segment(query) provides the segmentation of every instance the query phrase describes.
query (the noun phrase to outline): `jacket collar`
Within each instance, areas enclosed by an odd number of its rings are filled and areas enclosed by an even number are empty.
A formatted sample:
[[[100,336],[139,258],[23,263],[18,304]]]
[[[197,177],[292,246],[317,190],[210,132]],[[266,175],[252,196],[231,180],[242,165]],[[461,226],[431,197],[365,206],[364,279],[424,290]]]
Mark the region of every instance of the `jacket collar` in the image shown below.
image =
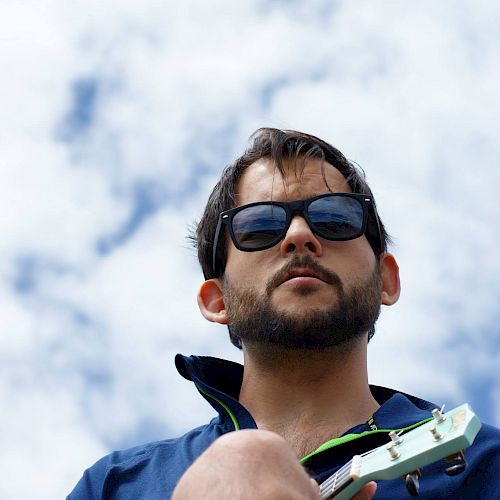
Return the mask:
[[[256,424],[252,416],[238,401],[239,394],[243,377],[243,366],[237,363],[212,357],[200,356],[186,356],[178,354],[175,359],[177,369],[182,376],[188,380],[193,381],[200,393],[214,408],[219,414],[222,423],[236,428],[256,428]],[[378,429],[399,429],[407,427],[431,416],[431,411],[436,405],[424,400],[399,391],[375,385],[370,385],[371,392],[380,406],[373,416]],[[370,429],[365,422],[349,430],[347,433],[358,433]]]

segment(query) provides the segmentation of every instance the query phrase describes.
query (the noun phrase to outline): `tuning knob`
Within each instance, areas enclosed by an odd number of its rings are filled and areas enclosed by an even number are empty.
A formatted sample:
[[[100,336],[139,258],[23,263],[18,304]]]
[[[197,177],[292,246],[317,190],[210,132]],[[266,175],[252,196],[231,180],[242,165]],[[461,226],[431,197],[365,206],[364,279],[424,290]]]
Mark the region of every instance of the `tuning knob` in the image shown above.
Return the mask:
[[[454,476],[460,474],[466,469],[467,463],[464,456],[462,450],[458,453],[450,456],[445,458],[445,459],[448,464],[445,469],[445,473],[450,476]]]
[[[386,446],[386,448],[390,454],[391,460],[395,460],[400,457],[400,453],[396,450],[394,442],[390,441]]]
[[[419,495],[419,479],[421,475],[420,469],[412,472],[407,474],[404,478],[405,479],[406,487],[408,491],[411,496],[415,497]]]
[[[442,409],[441,410],[437,408],[436,408],[432,410],[432,414],[435,420],[438,424],[443,422],[446,418],[446,416],[442,413]]]
[[[439,432],[435,426],[434,426],[429,429],[432,435],[434,440],[437,441],[441,440],[444,436]]]
[[[391,442],[395,444],[393,445],[398,445],[402,443],[403,439],[402,437],[398,435],[395,431],[390,431],[389,434],[390,439],[391,437]]]

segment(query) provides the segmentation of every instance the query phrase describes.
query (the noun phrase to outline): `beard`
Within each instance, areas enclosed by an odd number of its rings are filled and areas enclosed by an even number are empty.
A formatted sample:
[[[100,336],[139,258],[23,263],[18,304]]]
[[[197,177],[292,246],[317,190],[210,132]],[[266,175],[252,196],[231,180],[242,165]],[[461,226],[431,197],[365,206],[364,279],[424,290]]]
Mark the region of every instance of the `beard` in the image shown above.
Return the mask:
[[[242,349],[242,342],[266,344],[270,347],[309,350],[318,350],[342,344],[346,347],[358,342],[368,334],[368,342],[374,334],[376,321],[380,313],[380,299],[381,289],[380,272],[378,261],[373,273],[364,280],[355,283],[346,288],[336,273],[331,272],[320,265],[311,257],[307,255],[294,258],[267,282],[265,295],[249,289],[239,289],[231,283],[227,277],[224,278],[224,300],[228,316],[228,325],[231,341],[236,346]],[[313,308],[295,313],[282,312],[271,306],[271,293],[282,281],[285,275],[295,268],[309,268],[324,281],[332,286],[331,307]],[[307,286],[297,286],[294,292],[304,296],[313,293],[314,289]]]

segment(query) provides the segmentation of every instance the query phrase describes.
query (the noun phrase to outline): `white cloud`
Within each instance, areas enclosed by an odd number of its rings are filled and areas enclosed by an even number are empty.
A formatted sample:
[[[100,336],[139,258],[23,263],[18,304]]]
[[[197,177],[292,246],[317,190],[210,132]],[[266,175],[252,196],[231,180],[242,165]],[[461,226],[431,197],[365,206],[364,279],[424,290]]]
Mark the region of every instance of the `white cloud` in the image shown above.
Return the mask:
[[[35,497],[45,500],[59,497],[71,489],[81,475],[77,470],[85,464],[90,465],[97,457],[106,451],[83,424],[77,401],[53,387],[49,390],[40,388],[40,384],[18,384],[15,391],[6,394],[2,392],[2,419],[8,423],[7,432],[3,432],[0,455],[4,476],[0,489],[0,498],[30,498]],[[18,391],[29,397],[18,397]]]
[[[199,215],[219,169],[242,151],[252,130],[264,125],[301,129],[324,137],[365,167],[382,215],[395,239],[403,280],[401,303],[384,311],[370,349],[372,380],[433,398],[457,401],[476,396],[466,391],[467,382],[494,375],[498,362],[499,228],[500,205],[496,199],[498,146],[499,8],[484,0],[456,7],[453,2],[411,4],[359,2],[317,2],[307,11],[297,3],[219,2],[123,2],[84,1],[3,2],[0,29],[5,42],[0,54],[3,69],[0,97],[0,359],[1,422],[8,438],[1,452],[10,462],[0,498],[62,497],[90,464],[112,446],[142,438],[146,422],[171,435],[207,420],[212,410],[174,370],[172,356],[179,351],[239,358],[223,328],[206,324],[197,311],[195,296],[201,275],[192,252],[186,250],[185,226]],[[499,383],[492,388],[491,411],[498,423]],[[94,93],[87,102],[77,91],[79,81]],[[23,468],[33,480],[28,484],[17,475]],[[102,241],[108,242],[107,254],[96,251]],[[87,111],[87,123],[77,121],[80,112]]]

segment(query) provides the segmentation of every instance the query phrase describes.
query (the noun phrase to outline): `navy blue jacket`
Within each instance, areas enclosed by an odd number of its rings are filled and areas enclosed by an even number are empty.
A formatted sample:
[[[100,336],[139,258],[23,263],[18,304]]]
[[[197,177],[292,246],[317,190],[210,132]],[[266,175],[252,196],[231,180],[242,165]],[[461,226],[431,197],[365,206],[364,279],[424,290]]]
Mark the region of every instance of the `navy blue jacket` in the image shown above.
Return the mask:
[[[219,436],[238,429],[256,428],[255,422],[250,414],[238,401],[243,372],[243,366],[232,362],[206,357],[176,355],[176,366],[181,375],[194,382],[199,391],[215,409],[219,415],[208,424],[190,431],[181,437],[152,443],[126,450],[115,452],[103,458],[87,470],[68,498],[70,500],[110,499],[131,500],[143,499],[152,500],[169,499],[179,479],[192,462]],[[321,451],[313,453],[302,459],[302,463],[317,481],[321,482],[356,455],[388,442],[388,431],[409,428],[430,418],[430,411],[437,406],[421,399],[381,387],[371,386],[372,394],[381,406],[373,416],[374,424],[379,429],[374,431],[365,423],[355,426],[340,438],[334,439],[321,447]],[[424,467],[420,485],[420,499],[500,499],[500,430],[483,424],[474,444],[464,452],[469,467],[461,475],[450,477],[444,473],[445,462],[441,461]],[[380,499],[410,498],[403,481],[399,480],[379,481],[375,498]]]

